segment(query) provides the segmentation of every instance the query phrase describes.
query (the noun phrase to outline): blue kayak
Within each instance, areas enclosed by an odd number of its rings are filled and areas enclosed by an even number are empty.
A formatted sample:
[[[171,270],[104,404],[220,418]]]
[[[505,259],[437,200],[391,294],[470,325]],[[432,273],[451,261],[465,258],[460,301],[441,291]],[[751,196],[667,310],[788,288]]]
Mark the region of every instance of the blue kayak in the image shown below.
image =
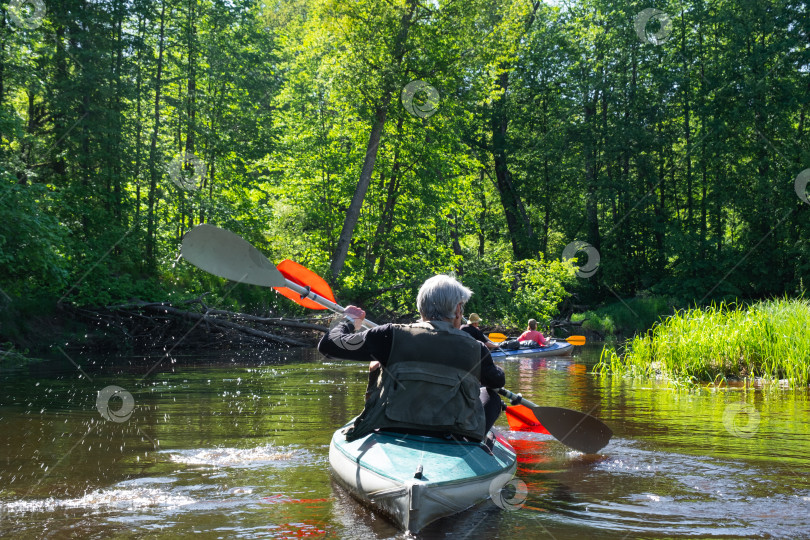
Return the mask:
[[[375,432],[351,442],[346,441],[343,432],[351,423],[335,432],[330,445],[329,459],[332,472],[338,482],[355,498],[391,520],[401,529],[415,534],[430,523],[440,518],[461,512],[499,493],[511,479],[516,469],[516,455],[514,449],[496,432],[492,452],[480,443],[462,442],[433,437],[389,432]]]
[[[491,351],[491,355],[493,359],[502,359],[511,357],[530,356],[537,358],[545,357],[570,355],[573,350],[574,346],[566,341],[556,341],[544,347],[521,348],[513,350],[508,350],[496,349]]]

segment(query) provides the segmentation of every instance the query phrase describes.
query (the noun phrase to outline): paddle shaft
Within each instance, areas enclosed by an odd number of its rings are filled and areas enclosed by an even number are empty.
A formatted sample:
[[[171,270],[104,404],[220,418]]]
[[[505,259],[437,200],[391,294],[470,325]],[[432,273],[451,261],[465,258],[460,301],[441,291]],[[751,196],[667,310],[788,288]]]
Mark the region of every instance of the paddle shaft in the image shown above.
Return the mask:
[[[323,306],[331,311],[340,314],[344,314],[345,308],[323,297],[312,291],[308,287],[304,287],[290,280],[285,278],[285,286],[299,294],[303,298],[309,299]],[[363,320],[363,326],[370,328],[376,327],[377,324],[367,319]]]
[[[523,404],[531,408],[539,407],[538,406],[521,395],[519,394],[515,394],[504,388],[500,388],[502,389],[498,389],[498,393],[503,396],[510,400],[511,405]]]

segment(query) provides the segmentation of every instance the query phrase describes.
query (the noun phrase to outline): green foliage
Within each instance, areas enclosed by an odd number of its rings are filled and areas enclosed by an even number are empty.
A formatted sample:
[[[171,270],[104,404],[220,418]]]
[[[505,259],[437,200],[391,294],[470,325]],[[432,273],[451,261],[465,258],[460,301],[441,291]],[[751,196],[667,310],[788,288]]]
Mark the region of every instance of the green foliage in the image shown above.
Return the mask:
[[[547,322],[570,290],[579,302],[599,303],[648,291],[686,305],[726,297],[759,298],[801,291],[810,262],[810,209],[794,191],[793,179],[809,165],[806,22],[802,6],[783,0],[767,3],[709,0],[684,7],[669,1],[656,6],[673,17],[673,34],[655,45],[640,38],[633,26],[641,6],[609,0],[579,0],[564,8],[521,0],[471,0],[467,2],[288,1],[272,3],[158,0],[116,3],[50,2],[42,26],[24,32],[10,23],[1,26],[3,80],[0,86],[0,264],[0,288],[14,298],[42,291],[87,305],[194,297],[210,290],[218,306],[303,313],[298,307],[255,288],[232,288],[176,261],[183,234],[197,223],[210,222],[240,233],[275,262],[289,257],[327,276],[369,150],[377,152],[344,267],[332,284],[340,299],[391,315],[411,315],[418,284],[436,272],[456,272],[476,293],[468,308],[521,328],[530,316]],[[657,300],[634,299],[595,311],[588,326],[625,333],[644,329],[666,309]],[[558,261],[566,245],[581,239],[599,248],[602,264],[594,278],[575,282]],[[431,85],[440,97],[434,115],[416,115],[402,103],[402,89],[412,80]],[[190,185],[174,179],[182,155],[195,157],[204,168],[183,167]]]
[[[49,211],[53,201],[46,187],[38,184],[26,186],[18,184],[4,174],[0,182],[0,261],[3,271],[0,275],[0,285],[5,295],[22,296],[43,291],[56,291],[65,285],[67,278],[67,266],[63,249],[66,238],[66,231]]]
[[[722,303],[705,308],[696,308],[679,311],[642,336],[637,336],[627,343],[625,352],[621,354],[607,347],[594,371],[630,376],[649,376],[660,374],[675,380],[713,382],[727,378],[762,377],[769,379],[787,379],[791,385],[806,386],[810,381],[810,303],[802,299],[782,299],[755,303],[748,306]]]
[[[571,264],[558,261],[546,262],[542,260],[525,260],[505,263],[501,280],[507,291],[509,298],[500,310],[505,324],[515,327],[523,327],[528,319],[535,318],[541,326],[547,325],[559,312],[559,305],[569,294],[564,286],[572,284],[575,279],[575,270]]]

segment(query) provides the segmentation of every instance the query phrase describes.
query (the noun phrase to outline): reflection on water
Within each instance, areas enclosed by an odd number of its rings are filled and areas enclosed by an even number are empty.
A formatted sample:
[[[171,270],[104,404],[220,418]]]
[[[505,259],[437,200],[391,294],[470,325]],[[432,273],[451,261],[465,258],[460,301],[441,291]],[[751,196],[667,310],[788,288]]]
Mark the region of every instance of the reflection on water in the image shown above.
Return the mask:
[[[227,361],[201,366],[178,360],[169,371],[145,378],[138,358],[115,363],[84,359],[82,372],[69,364],[40,368],[34,373],[0,373],[0,449],[0,536],[20,538],[51,537],[174,537],[197,534],[207,537],[334,538],[404,538],[388,521],[367,511],[331,481],[328,471],[328,445],[332,432],[361,410],[366,368],[362,363],[323,362],[313,351],[301,351],[277,363],[240,357],[241,367]],[[758,537],[810,537],[810,402],[807,391],[740,388],[687,392],[648,382],[600,379],[586,373],[599,351],[593,348],[574,358],[515,359],[503,361],[510,391],[521,392],[537,403],[589,411],[610,425],[616,435],[601,455],[584,455],[569,450],[546,434],[511,433],[508,438],[519,454],[517,475],[529,489],[524,507],[508,512],[488,503],[429,526],[419,537],[511,538]],[[96,404],[100,391],[112,384],[128,391],[134,404],[131,416],[102,415]],[[126,405],[110,393],[110,412]]]

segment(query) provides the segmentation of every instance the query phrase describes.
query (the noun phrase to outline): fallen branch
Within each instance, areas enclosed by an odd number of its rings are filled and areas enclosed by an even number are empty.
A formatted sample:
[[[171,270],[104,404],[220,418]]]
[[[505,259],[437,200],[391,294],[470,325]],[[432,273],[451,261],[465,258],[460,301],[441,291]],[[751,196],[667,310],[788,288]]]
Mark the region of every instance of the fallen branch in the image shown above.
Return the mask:
[[[83,320],[96,330],[88,333],[85,345],[90,348],[104,350],[147,351],[180,345],[186,349],[202,349],[242,347],[261,348],[273,343],[289,346],[312,347],[321,333],[329,330],[324,326],[304,321],[262,317],[208,307],[200,297],[175,303],[133,300],[125,304],[90,309],[69,305],[59,306],[77,318]],[[275,326],[279,331],[268,331]]]
[[[293,339],[280,336],[234,323],[230,321],[209,316],[209,313],[202,314],[190,311],[186,311],[175,308],[171,306],[163,305],[144,304],[143,308],[151,311],[169,313],[182,317],[200,321],[204,321],[213,325],[223,327],[234,329],[247,334],[294,346],[309,346],[306,343]]]
[[[582,327],[583,323],[589,320],[591,318],[585,318],[580,321],[575,322],[570,320],[553,320],[549,323],[551,327],[563,327],[567,326]]]
[[[244,320],[272,325],[300,328],[320,331],[324,332],[328,331],[328,327],[322,325],[318,325],[310,323],[304,323],[287,319],[277,318],[267,318],[250,315],[238,312],[233,312],[222,310],[210,309],[206,312],[211,315],[222,315]]]

